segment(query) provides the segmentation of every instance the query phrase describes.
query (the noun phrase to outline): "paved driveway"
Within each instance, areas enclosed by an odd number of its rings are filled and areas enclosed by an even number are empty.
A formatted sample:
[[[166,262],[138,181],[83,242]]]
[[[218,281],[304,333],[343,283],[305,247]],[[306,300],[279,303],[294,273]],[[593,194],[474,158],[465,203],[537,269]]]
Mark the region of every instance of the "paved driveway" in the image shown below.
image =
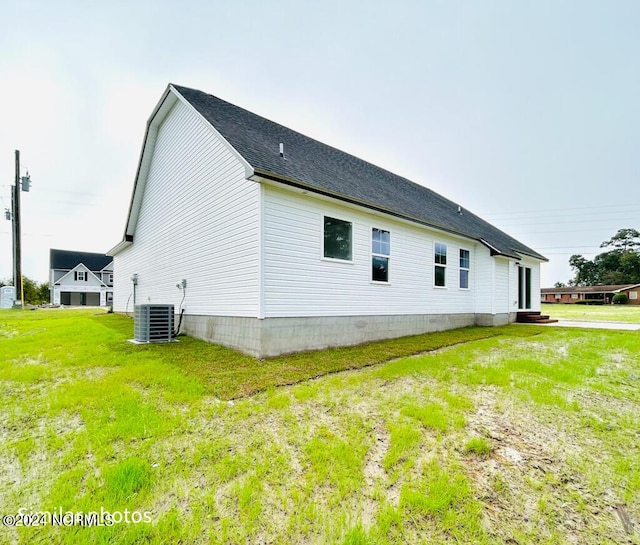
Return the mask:
[[[640,330],[640,324],[636,324],[620,322],[590,322],[580,321],[562,320],[561,318],[558,322],[547,324],[539,324],[546,326],[588,328],[618,330],[626,330],[633,331]]]

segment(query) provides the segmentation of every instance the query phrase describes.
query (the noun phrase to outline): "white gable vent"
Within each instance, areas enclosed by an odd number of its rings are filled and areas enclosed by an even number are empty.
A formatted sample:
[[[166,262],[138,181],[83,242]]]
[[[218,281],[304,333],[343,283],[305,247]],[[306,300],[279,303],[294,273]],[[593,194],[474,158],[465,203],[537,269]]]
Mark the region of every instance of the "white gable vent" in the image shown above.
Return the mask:
[[[174,305],[158,304],[144,304],[135,306],[134,317],[134,341],[142,343],[153,342],[169,342],[172,340],[174,324]]]

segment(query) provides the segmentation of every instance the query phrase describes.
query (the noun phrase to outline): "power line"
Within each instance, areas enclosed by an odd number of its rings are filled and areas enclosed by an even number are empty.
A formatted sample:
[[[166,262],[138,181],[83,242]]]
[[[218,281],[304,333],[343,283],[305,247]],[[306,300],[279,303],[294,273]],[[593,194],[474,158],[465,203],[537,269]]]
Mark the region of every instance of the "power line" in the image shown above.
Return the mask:
[[[554,209],[543,209],[519,211],[497,212],[489,212],[481,214],[484,217],[491,217],[509,215],[533,214],[537,215],[549,213],[560,213],[564,214],[569,211],[578,211],[599,210],[603,208],[614,208],[618,209],[621,207],[638,207],[638,203],[619,203],[621,204],[601,205],[594,206]]]
[[[553,247],[537,246],[538,249],[558,249],[585,248],[589,248],[593,249],[594,248],[599,249],[600,247],[598,246],[590,245],[588,246],[557,246]]]
[[[579,220],[555,221],[547,221],[535,222],[530,225],[534,226],[551,225],[566,224],[589,223],[589,224],[607,222],[617,222],[618,225],[623,222],[636,223],[640,223],[640,221],[637,217],[631,218],[623,218],[618,217],[614,218],[595,218]],[[512,220],[510,219],[505,222],[497,221],[493,222],[502,226],[518,226],[522,224],[522,221],[514,223],[516,219]]]
[[[602,228],[590,229],[566,230],[561,230],[561,229],[550,231],[531,231],[509,232],[509,235],[514,236],[528,236],[534,234],[551,234],[570,233],[593,232],[600,232],[609,228],[600,227]]]

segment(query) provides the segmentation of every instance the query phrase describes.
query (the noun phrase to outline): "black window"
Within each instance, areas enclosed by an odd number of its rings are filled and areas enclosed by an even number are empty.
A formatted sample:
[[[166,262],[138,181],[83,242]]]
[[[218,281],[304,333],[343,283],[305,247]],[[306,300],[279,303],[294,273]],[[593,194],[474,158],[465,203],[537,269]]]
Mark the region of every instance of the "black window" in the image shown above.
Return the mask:
[[[334,259],[352,261],[352,223],[347,221],[325,216],[324,219],[324,248],[323,253],[324,257]]]

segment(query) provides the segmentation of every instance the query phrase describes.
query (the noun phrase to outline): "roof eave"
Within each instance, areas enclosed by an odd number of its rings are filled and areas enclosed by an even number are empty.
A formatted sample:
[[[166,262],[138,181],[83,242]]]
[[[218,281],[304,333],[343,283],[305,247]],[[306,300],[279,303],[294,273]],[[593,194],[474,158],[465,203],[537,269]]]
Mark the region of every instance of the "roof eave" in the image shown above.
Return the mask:
[[[127,234],[124,239],[119,243],[108,251],[105,255],[113,257],[125,249],[133,244],[133,237]]]

